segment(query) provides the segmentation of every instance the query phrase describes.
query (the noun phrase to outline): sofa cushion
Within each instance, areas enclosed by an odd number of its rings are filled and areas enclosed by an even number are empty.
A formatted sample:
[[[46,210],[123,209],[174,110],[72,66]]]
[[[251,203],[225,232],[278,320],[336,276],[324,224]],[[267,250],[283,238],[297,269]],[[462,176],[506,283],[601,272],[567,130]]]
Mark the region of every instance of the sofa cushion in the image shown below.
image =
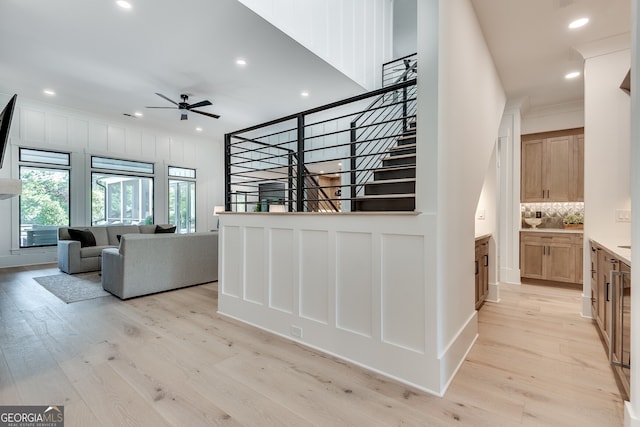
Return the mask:
[[[84,230],[69,228],[68,231],[70,238],[73,240],[79,241],[81,244],[81,248],[92,247],[96,247],[96,240],[94,234],[88,229],[84,229]]]
[[[167,233],[175,233],[176,229],[176,225],[170,226],[171,227],[157,225],[155,231],[156,234]]]
[[[80,257],[83,258],[98,257],[102,255],[102,249],[113,247],[114,246],[94,246],[90,247],[80,248]]]
[[[119,239],[116,237],[119,235],[130,234],[134,233],[135,234],[140,234],[139,226],[135,225],[112,225],[106,227],[107,234],[108,238],[108,245],[115,246],[119,245]]]
[[[108,245],[110,244],[109,239],[107,233],[107,228],[109,227],[103,226],[92,226],[94,227],[89,227],[96,239],[96,246],[103,246]]]
[[[154,224],[143,224],[138,226],[141,234],[154,234],[156,229],[156,225]]]

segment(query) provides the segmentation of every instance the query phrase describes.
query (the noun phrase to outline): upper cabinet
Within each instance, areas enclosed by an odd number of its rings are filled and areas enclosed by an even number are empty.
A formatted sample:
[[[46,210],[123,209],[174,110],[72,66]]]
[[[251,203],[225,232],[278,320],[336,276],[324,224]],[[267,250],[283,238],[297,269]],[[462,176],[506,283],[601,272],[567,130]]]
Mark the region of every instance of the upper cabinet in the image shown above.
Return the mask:
[[[584,200],[584,147],[583,128],[564,131],[550,132],[538,134],[523,135],[521,151],[521,202],[571,202]]]

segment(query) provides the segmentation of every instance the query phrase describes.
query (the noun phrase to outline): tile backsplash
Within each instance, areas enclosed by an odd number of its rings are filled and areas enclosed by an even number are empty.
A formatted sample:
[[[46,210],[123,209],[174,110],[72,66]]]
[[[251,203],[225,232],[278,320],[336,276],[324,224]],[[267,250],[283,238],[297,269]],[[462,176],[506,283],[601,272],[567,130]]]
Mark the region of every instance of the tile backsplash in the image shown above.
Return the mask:
[[[536,228],[554,228],[559,229],[563,228],[563,217],[569,214],[584,215],[584,202],[549,202],[545,203],[521,203],[521,228],[532,228],[524,222],[524,218],[535,218],[537,211],[542,212],[542,223]]]

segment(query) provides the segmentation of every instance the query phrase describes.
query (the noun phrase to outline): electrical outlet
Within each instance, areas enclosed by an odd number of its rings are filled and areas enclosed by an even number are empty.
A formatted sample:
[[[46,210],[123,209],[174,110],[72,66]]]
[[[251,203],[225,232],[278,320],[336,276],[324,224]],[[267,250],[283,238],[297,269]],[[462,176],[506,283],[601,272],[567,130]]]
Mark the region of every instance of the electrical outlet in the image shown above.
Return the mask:
[[[292,325],[291,328],[291,335],[298,338],[302,338],[303,336],[303,332],[302,328],[294,325]]]
[[[481,209],[477,211],[476,215],[476,219],[479,220],[485,220],[486,218],[485,214],[485,210],[483,209]]]
[[[615,212],[616,218],[616,222],[631,222],[631,211],[629,210],[616,210]]]

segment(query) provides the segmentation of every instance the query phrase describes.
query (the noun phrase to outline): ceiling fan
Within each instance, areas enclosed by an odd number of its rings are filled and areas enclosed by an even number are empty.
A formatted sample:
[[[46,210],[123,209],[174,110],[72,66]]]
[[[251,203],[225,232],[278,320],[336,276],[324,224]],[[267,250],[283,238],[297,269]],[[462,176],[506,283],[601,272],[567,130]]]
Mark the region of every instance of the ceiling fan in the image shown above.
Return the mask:
[[[197,110],[193,109],[206,106],[213,104],[208,100],[201,101],[193,104],[188,103],[188,94],[181,94],[180,96],[183,102],[176,102],[165,96],[159,93],[155,94],[175,105],[175,107],[160,107],[148,106],[145,108],[172,109],[177,108],[181,113],[181,120],[188,120],[188,112],[192,112],[218,119],[221,117],[219,115]]]

